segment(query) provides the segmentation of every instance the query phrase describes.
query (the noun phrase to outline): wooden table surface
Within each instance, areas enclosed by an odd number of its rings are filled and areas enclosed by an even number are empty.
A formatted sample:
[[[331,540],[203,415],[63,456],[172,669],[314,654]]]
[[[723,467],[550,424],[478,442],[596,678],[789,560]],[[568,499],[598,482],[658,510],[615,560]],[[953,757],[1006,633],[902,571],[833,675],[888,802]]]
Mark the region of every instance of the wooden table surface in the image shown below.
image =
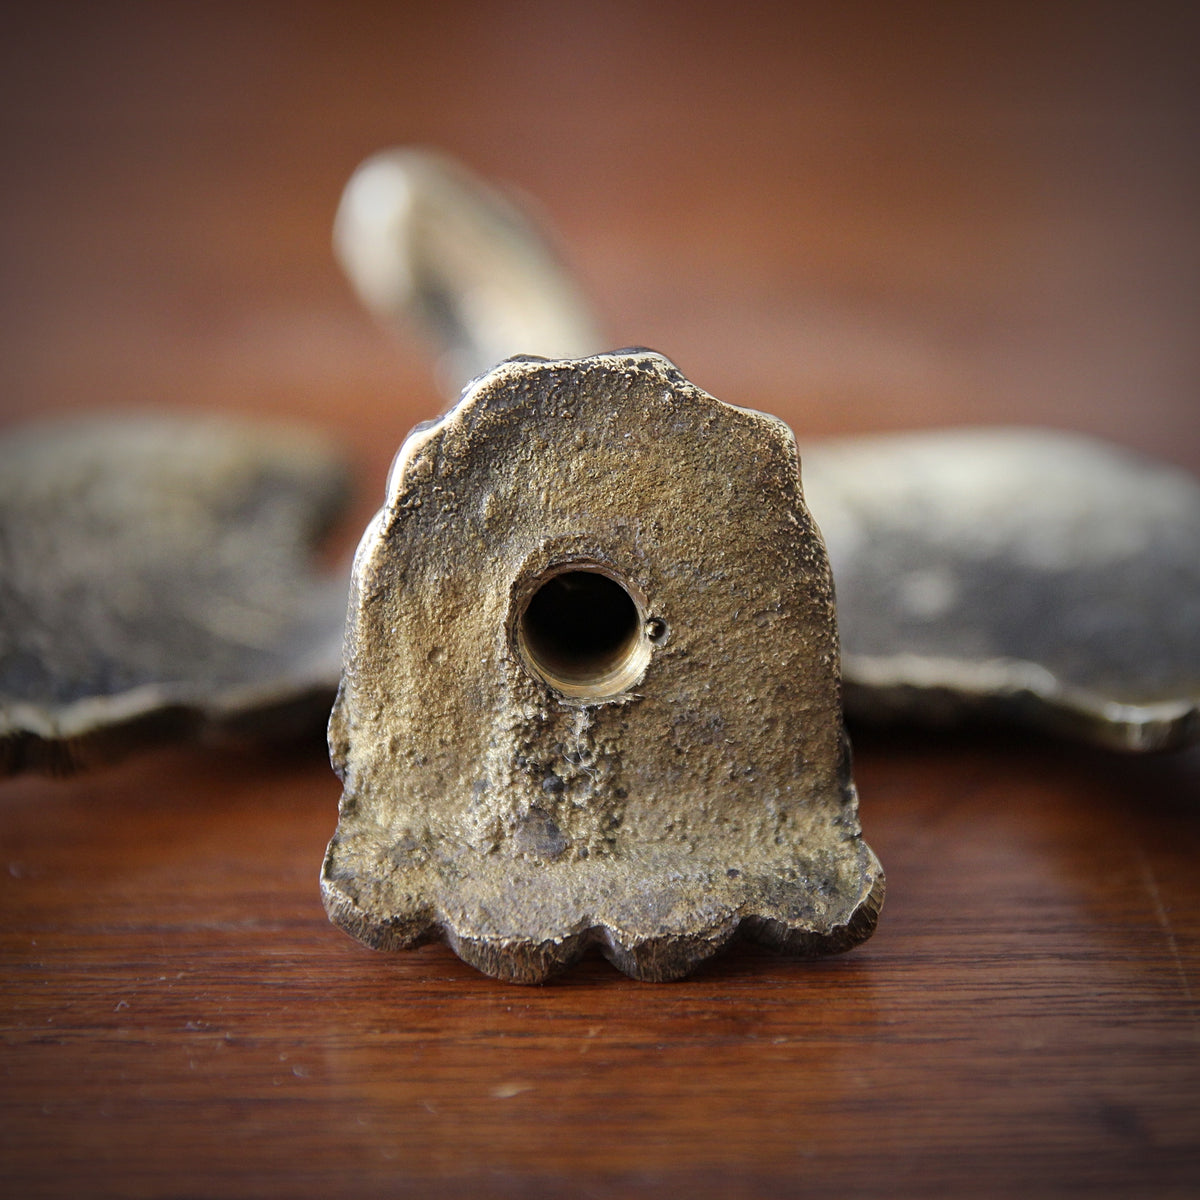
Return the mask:
[[[202,409],[297,420],[323,428],[351,454],[361,487],[342,550],[381,499],[385,466],[409,426],[440,407],[423,347],[382,336],[357,309],[327,250],[339,187],[363,155],[394,142],[436,145],[540,198],[617,345],[651,344],[722,399],[777,412],[805,436],[962,423],[1031,423],[1091,432],[1200,471],[1200,152],[1196,25],[1181,6],[767,6],[568,4],[41,5],[8,12],[0,57],[0,409],[5,423],[53,413],[141,408]],[[68,781],[23,777],[0,785],[0,1187],[13,1196],[1040,1196],[1189,1197],[1200,1192],[1200,753],[1125,758],[1010,730],[947,734],[855,730],[863,827],[890,875],[877,936],[844,958],[806,965],[741,947],[677,985],[638,985],[596,958],[544,989],[506,986],[477,975],[439,945],[397,957],[370,953],[327,924],[315,880],[339,794],[318,738],[296,751],[171,747]]]

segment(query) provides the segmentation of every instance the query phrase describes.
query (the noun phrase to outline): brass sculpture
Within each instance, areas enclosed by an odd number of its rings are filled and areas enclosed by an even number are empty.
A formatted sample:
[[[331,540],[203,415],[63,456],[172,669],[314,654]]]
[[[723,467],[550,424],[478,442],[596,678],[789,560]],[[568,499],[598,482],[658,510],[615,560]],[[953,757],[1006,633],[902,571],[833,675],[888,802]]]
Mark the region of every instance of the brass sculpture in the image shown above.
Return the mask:
[[[440,937],[480,970],[517,982],[539,982],[595,944],[624,972],[646,981],[678,978],[739,934],[806,957],[848,949],[871,934],[883,898],[884,874],[861,837],[842,719],[833,590],[824,548],[803,503],[793,436],[778,419],[722,403],[690,384],[668,360],[646,351],[564,361],[513,359],[478,380],[448,414],[411,434],[393,467],[386,502],[362,539],[354,570],[343,682],[330,724],[331,755],[345,785],[337,828],[321,876],[330,918],[371,946],[395,950]]]

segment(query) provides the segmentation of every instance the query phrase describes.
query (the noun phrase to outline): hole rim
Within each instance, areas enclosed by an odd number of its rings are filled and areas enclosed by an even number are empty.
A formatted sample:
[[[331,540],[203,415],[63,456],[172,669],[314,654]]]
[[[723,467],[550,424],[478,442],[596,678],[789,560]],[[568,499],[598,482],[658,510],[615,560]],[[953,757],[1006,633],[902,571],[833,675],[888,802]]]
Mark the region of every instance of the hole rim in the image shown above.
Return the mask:
[[[603,703],[621,699],[642,679],[653,655],[654,644],[647,631],[651,620],[644,592],[636,583],[607,563],[588,558],[574,558],[559,561],[527,578],[518,589],[511,624],[511,639],[519,661],[527,673],[562,698],[577,703]],[[630,623],[632,634],[624,651],[611,669],[585,679],[569,679],[557,674],[529,643],[526,633],[526,615],[533,600],[546,585],[559,576],[574,572],[599,574],[619,586],[634,606],[634,618]]]

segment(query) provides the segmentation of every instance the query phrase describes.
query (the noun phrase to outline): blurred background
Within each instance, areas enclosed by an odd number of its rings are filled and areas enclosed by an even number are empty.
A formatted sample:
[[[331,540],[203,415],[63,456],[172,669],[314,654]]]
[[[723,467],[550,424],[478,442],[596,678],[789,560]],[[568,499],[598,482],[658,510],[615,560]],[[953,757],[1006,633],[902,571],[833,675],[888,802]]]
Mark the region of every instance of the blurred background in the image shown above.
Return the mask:
[[[37,4],[8,9],[0,52],[0,117],[4,170],[0,199],[0,410],[4,423],[57,412],[138,407],[206,409],[304,419],[346,443],[363,476],[363,515],[379,502],[386,464],[410,425],[442,407],[425,346],[384,336],[358,307],[330,254],[330,227],[342,185],[363,156],[393,143],[435,146],[539,201],[605,324],[612,345],[645,344],[672,356],[693,380],[725,400],[777,412],[805,436],[962,423],[1032,423],[1089,431],[1200,470],[1200,41],[1195,8],[1179,4],[934,4],[462,3]]]

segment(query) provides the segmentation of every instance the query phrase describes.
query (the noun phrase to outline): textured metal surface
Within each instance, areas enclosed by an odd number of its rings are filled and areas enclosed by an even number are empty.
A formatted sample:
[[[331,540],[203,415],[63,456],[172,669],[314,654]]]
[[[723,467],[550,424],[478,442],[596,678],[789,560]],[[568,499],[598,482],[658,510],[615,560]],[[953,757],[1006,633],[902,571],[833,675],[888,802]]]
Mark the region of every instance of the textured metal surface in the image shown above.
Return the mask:
[[[293,431],[202,419],[137,417],[48,424],[17,430],[0,442],[0,771],[77,769],[145,743],[218,729],[266,734],[319,729],[337,679],[346,581],[321,577],[310,562],[313,544],[344,504],[347,477],[340,461],[315,437]]]
[[[974,714],[1014,718],[1122,749],[1151,750],[1183,745],[1200,737],[1200,485],[1187,474],[1080,436],[1027,429],[973,429],[865,438],[809,446],[802,455],[806,493],[827,542],[837,586],[848,711],[858,716],[943,722]]]
[[[626,973],[651,981],[679,977],[740,933],[800,956],[845,950],[871,934],[883,895],[883,872],[860,835],[840,705],[837,636],[828,563],[801,497],[793,438],[778,419],[724,404],[690,385],[666,359],[644,351],[567,361],[514,360],[488,374],[442,419],[414,431],[397,457],[384,506],[363,537],[354,571],[343,683],[330,725],[331,755],[346,788],[322,875],[323,896],[332,920],[373,947],[396,950],[439,937],[485,973],[537,983],[594,944]]]

